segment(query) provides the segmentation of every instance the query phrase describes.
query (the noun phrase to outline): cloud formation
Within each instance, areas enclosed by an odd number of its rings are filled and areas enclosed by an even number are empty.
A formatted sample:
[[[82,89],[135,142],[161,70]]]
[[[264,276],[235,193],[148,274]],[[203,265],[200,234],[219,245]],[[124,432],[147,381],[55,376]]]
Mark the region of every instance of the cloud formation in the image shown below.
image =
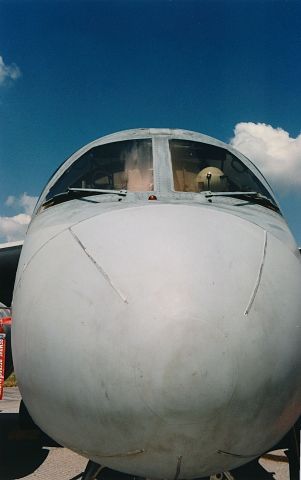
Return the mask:
[[[23,194],[18,197],[12,196],[14,195],[9,195],[6,200],[5,203],[6,206],[18,208],[21,207],[25,214],[30,215],[31,215],[34,209],[38,197],[28,195],[25,191]]]
[[[262,123],[243,122],[236,125],[234,131],[234,137],[230,140],[230,144],[250,159],[262,172],[274,188],[283,193],[293,190],[295,191],[301,187],[301,134],[295,138],[290,137],[288,132],[280,128],[274,128],[270,125]]]
[[[7,65],[5,64],[2,56],[0,56],[0,86],[4,85],[5,84],[9,81],[18,79],[21,75],[21,71],[19,67],[14,63]]]
[[[24,238],[27,228],[31,218],[30,216],[23,213],[16,215],[12,217],[0,217],[0,234],[3,238],[3,241],[10,242],[20,240]]]
[[[24,238],[28,225],[31,219],[31,215],[35,205],[38,197],[30,196],[26,192],[18,197],[12,195],[8,196],[5,202],[6,206],[17,209],[22,211],[13,216],[0,216],[0,241],[6,242],[10,242],[20,240]]]

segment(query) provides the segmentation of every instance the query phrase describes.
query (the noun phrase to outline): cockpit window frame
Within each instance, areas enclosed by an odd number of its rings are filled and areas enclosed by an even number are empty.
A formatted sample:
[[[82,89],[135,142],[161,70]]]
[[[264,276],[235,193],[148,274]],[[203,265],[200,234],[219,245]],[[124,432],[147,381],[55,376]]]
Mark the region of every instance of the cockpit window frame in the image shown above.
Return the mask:
[[[129,138],[128,136],[124,135],[123,137],[109,140],[110,136],[101,138],[94,141],[84,146],[75,152],[63,162],[57,168],[48,181],[40,196],[34,209],[33,216],[37,215],[41,211],[41,207],[45,201],[47,197],[47,195],[55,184],[72,165],[84,155],[88,152],[96,147],[109,144],[118,143],[126,141],[145,140],[150,140],[151,142],[152,161],[153,169],[153,179],[154,185],[152,190],[143,192],[141,193],[153,193],[156,189],[156,177],[154,173],[155,167],[156,162],[154,152],[154,147],[153,136],[149,134],[144,136],[137,136]],[[136,192],[134,191],[130,194],[139,194],[142,192]]]
[[[235,149],[230,146],[212,138],[207,137],[205,141],[200,139],[193,138],[189,138],[185,135],[186,136],[173,135],[168,136],[168,161],[170,170],[171,180],[171,185],[172,193],[176,195],[180,194],[181,195],[198,195],[198,193],[187,191],[188,192],[183,192],[175,189],[174,175],[173,172],[172,156],[170,146],[170,142],[174,140],[181,140],[189,142],[194,142],[208,145],[219,148],[230,154],[238,159],[241,163],[245,165],[264,187],[267,191],[280,211],[279,204],[272,189],[270,185],[261,172],[252,161]],[[209,139],[213,141],[208,141],[207,138],[211,138]]]
[[[246,157],[231,146],[212,137],[196,132],[178,129],[159,129],[143,128],[139,129],[127,130],[111,134],[97,139],[89,143],[76,151],[61,164],[50,177],[39,198],[33,213],[33,216],[42,211],[41,206],[45,201],[46,196],[52,187],[68,168],[83,155],[93,148],[110,143],[115,143],[127,140],[151,140],[153,165],[153,180],[154,184],[152,193],[156,193],[166,197],[171,197],[177,199],[182,199],[193,200],[199,198],[199,193],[189,192],[182,192],[175,189],[170,148],[169,147],[170,140],[180,140],[193,141],[198,143],[202,143],[225,150],[240,160],[254,175],[265,188],[277,206],[280,206],[271,187],[259,169]],[[148,196],[146,191],[141,197],[141,192],[131,192],[131,198],[141,199]]]

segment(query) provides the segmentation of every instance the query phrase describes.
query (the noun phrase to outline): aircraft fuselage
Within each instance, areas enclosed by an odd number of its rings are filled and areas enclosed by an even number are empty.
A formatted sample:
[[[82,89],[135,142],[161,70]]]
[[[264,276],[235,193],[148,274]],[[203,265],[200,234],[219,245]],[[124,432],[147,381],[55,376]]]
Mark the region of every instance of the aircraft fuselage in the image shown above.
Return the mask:
[[[299,251],[264,179],[249,162],[237,153],[237,164],[232,149],[212,139],[185,131],[159,130],[137,130],[114,135],[95,143],[77,153],[59,170],[40,198],[21,253],[13,298],[13,343],[14,363],[22,395],[33,420],[57,442],[99,463],[120,471],[150,478],[194,478],[232,469],[255,458],[279,441],[300,415],[301,264]],[[140,138],[151,141],[153,164],[139,171],[139,155],[149,155],[149,144],[132,148],[113,161],[126,162],[126,175],[118,165],[108,176],[104,157],[97,150],[97,179],[88,182],[86,173],[78,179],[71,166],[98,146]],[[239,161],[252,171],[249,182],[262,182],[266,191],[259,197],[238,184],[242,168]],[[77,190],[65,201],[63,174],[73,176],[69,187]],[[210,149],[201,157],[197,146],[189,141],[217,148],[215,164]],[[178,140],[176,157],[168,146],[170,139]],[[197,171],[203,156],[208,164]],[[88,192],[89,188],[99,188],[99,193]],[[81,195],[81,188],[87,190],[87,195]],[[112,193],[100,192],[111,187]],[[186,154],[190,144],[192,154]]]

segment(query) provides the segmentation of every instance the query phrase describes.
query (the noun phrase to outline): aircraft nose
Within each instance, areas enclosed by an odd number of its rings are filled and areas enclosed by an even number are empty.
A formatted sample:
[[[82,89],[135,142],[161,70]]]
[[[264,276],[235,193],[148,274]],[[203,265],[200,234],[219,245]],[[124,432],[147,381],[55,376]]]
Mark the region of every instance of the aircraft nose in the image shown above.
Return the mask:
[[[231,344],[231,332],[241,329],[242,318],[252,302],[266,247],[266,233],[260,228],[237,217],[206,208],[189,206],[153,205],[145,207],[138,207],[92,218],[72,228],[72,234],[105,281],[111,297],[107,304],[108,294],[102,300],[104,310],[110,312],[110,332],[119,344],[127,344],[130,362],[133,367],[135,387],[143,401],[154,414],[176,424],[183,424],[195,421],[206,414],[210,431],[214,423],[211,417],[230,400],[237,381],[237,353]]]
[[[56,440],[100,463],[121,471],[152,478],[193,478],[231,469],[255,457],[283,436],[292,424],[299,406],[295,372],[300,368],[299,342],[295,329],[300,309],[300,265],[284,244],[253,223],[209,206],[152,203],[148,205],[122,208],[97,215],[74,225],[47,243],[28,264],[15,291],[14,324],[17,374],[23,397],[35,421]],[[274,365],[276,352],[286,352],[277,358],[277,370]],[[36,358],[42,358],[45,367],[41,370]],[[34,332],[36,342],[31,339],[29,332]],[[48,261],[56,256],[60,263]],[[55,384],[55,396],[49,386]],[[34,289],[30,286],[37,277]],[[286,301],[281,301],[284,290]]]

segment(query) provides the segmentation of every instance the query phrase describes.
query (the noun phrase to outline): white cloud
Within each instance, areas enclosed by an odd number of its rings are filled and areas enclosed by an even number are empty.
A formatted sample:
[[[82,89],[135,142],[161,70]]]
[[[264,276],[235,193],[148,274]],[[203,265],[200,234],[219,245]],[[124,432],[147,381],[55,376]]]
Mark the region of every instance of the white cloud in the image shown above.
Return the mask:
[[[24,237],[29,223],[31,218],[29,215],[23,213],[18,214],[12,217],[0,217],[0,236],[4,237],[4,240],[8,242],[19,240],[22,240]]]
[[[28,195],[26,192],[18,197],[11,195],[8,196],[5,202],[5,205],[22,211],[13,216],[0,216],[0,241],[5,241],[9,242],[13,241],[22,240],[24,237],[29,223],[31,219],[31,215],[35,205],[38,197]]]
[[[280,128],[274,128],[270,125],[262,123],[243,122],[236,125],[234,131],[234,135],[230,143],[238,150],[249,158],[263,173],[273,186],[283,192],[300,189],[301,185],[301,134],[295,138],[290,137],[288,132]]]
[[[25,213],[29,215],[31,215],[33,211],[38,198],[38,197],[33,196],[29,196],[26,192],[22,194],[19,199],[19,204],[22,208],[23,207]]]
[[[19,67],[14,63],[7,65],[5,64],[2,56],[0,56],[0,86],[5,84],[6,82],[10,80],[14,80],[18,79],[21,75],[21,71]]]

